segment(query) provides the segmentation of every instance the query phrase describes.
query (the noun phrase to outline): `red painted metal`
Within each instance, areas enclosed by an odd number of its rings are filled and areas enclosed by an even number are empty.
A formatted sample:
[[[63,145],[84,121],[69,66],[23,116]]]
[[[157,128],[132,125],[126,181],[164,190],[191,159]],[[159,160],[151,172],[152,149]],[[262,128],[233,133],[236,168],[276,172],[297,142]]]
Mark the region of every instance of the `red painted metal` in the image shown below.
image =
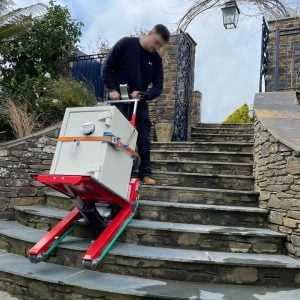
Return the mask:
[[[61,235],[75,222],[79,219],[81,218],[81,214],[77,208],[74,208],[69,214],[50,230],[42,239],[29,250],[28,249],[28,254],[37,255],[46,252],[51,245],[55,240],[55,239]]]
[[[33,175],[32,177],[38,181],[66,195],[71,198],[79,197],[83,201],[88,200],[86,201],[94,200],[98,202],[103,202],[113,204],[123,205],[124,202],[128,202],[125,199],[118,195],[114,192],[110,190],[100,182],[90,176],[72,175],[53,175]]]
[[[53,175],[32,175],[33,178],[42,183],[72,198],[79,197],[84,203],[88,203],[90,201],[103,202],[113,204],[117,204],[121,206],[121,210],[119,212],[111,221],[82,257],[85,260],[93,260],[99,258],[102,252],[118,232],[122,226],[134,212],[134,204],[138,197],[139,179],[130,179],[128,201],[107,188],[91,176],[71,175]],[[75,207],[67,216],[56,225],[36,244],[28,251],[28,254],[36,255],[45,253],[58,236],[63,234],[71,225],[82,217],[80,211]]]
[[[127,219],[131,216],[132,212],[130,204],[126,206],[128,207],[123,207],[121,210],[114,218],[101,234],[94,242],[88,250],[82,255],[82,259],[87,260],[93,260],[99,258],[102,252],[113,238]]]
[[[132,117],[130,121],[130,124],[134,127],[136,128],[136,115],[132,115]]]

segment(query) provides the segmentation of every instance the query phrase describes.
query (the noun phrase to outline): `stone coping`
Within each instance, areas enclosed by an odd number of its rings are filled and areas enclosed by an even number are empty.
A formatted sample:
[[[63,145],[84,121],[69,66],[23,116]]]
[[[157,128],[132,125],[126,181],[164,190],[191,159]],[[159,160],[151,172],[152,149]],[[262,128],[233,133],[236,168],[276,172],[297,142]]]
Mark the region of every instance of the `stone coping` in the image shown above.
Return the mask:
[[[284,21],[289,20],[297,19],[300,17],[296,15],[294,16],[290,16],[278,18],[267,20],[268,23],[275,23]]]
[[[254,110],[257,118],[272,135],[282,143],[294,150],[300,151],[300,104],[296,92],[268,92],[266,93],[256,93],[254,100]]]
[[[18,139],[1,143],[0,144],[0,149],[6,148],[20,144],[27,140],[33,138],[38,137],[40,136],[56,130],[60,130],[61,124],[61,122],[60,122],[39,131],[33,133],[25,137]]]

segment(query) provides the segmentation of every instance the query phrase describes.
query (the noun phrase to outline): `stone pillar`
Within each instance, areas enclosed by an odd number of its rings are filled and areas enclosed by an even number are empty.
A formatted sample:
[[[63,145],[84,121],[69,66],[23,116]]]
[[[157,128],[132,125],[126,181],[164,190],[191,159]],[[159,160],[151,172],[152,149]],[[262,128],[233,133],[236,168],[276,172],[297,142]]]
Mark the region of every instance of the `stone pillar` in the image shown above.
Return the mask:
[[[190,108],[190,125],[201,122],[201,111],[202,95],[200,91],[195,91],[194,90],[193,95]]]
[[[293,17],[268,21],[269,30],[270,30],[268,47],[269,47],[268,53],[269,57],[267,72],[265,79],[266,92],[296,90],[300,90],[300,18],[298,15],[297,17]]]
[[[164,88],[160,97],[149,104],[150,117],[153,124],[152,139],[157,140],[157,135],[154,129],[161,130],[162,126],[159,126],[158,123],[165,123],[164,129],[173,131],[175,111],[175,105],[176,93],[181,95],[181,94],[186,92],[184,85],[182,84],[184,80],[177,75],[180,67],[179,52],[180,34],[176,34],[171,36],[169,44],[164,47],[160,52],[163,61],[164,71]],[[190,70],[189,87],[188,91],[191,96],[190,97],[189,119],[193,120],[194,116],[200,113],[194,109],[199,109],[201,107],[193,104],[194,98],[193,94],[194,80],[195,51],[196,43],[187,33],[184,33],[184,38],[190,42],[191,48],[191,63]]]

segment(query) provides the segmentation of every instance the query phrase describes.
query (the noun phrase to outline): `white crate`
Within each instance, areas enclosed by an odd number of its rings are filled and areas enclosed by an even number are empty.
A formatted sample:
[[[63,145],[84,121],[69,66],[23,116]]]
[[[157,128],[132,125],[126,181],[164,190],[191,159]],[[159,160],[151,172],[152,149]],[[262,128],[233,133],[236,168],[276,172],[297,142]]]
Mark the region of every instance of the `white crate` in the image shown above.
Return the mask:
[[[92,176],[114,192],[127,200],[130,179],[133,161],[132,157],[128,152],[115,149],[110,144],[100,141],[92,141],[64,142],[58,141],[50,170],[50,174],[65,175],[88,175]],[[121,143],[128,144],[131,149],[135,150],[137,135],[137,131],[115,106],[97,106],[93,107],[79,107],[66,109],[59,137],[66,137],[103,136],[105,132],[110,132],[114,135],[121,138]],[[82,125],[90,121],[95,127],[95,131],[89,135],[85,135],[82,131]]]

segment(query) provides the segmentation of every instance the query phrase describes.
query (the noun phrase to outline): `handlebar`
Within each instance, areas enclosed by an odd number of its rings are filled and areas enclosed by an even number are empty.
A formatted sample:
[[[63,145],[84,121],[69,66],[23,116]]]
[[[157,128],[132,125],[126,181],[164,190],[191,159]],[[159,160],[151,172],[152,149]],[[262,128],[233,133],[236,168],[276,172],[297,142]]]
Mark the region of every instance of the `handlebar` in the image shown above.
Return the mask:
[[[108,104],[124,103],[127,103],[138,102],[141,100],[139,99],[127,99],[125,100],[106,100],[105,103]]]
[[[123,100],[107,100],[104,102],[106,105],[115,104],[127,104],[134,103],[134,106],[132,116],[130,122],[135,128],[136,126],[136,115],[138,103],[141,100],[139,99],[127,99]]]

